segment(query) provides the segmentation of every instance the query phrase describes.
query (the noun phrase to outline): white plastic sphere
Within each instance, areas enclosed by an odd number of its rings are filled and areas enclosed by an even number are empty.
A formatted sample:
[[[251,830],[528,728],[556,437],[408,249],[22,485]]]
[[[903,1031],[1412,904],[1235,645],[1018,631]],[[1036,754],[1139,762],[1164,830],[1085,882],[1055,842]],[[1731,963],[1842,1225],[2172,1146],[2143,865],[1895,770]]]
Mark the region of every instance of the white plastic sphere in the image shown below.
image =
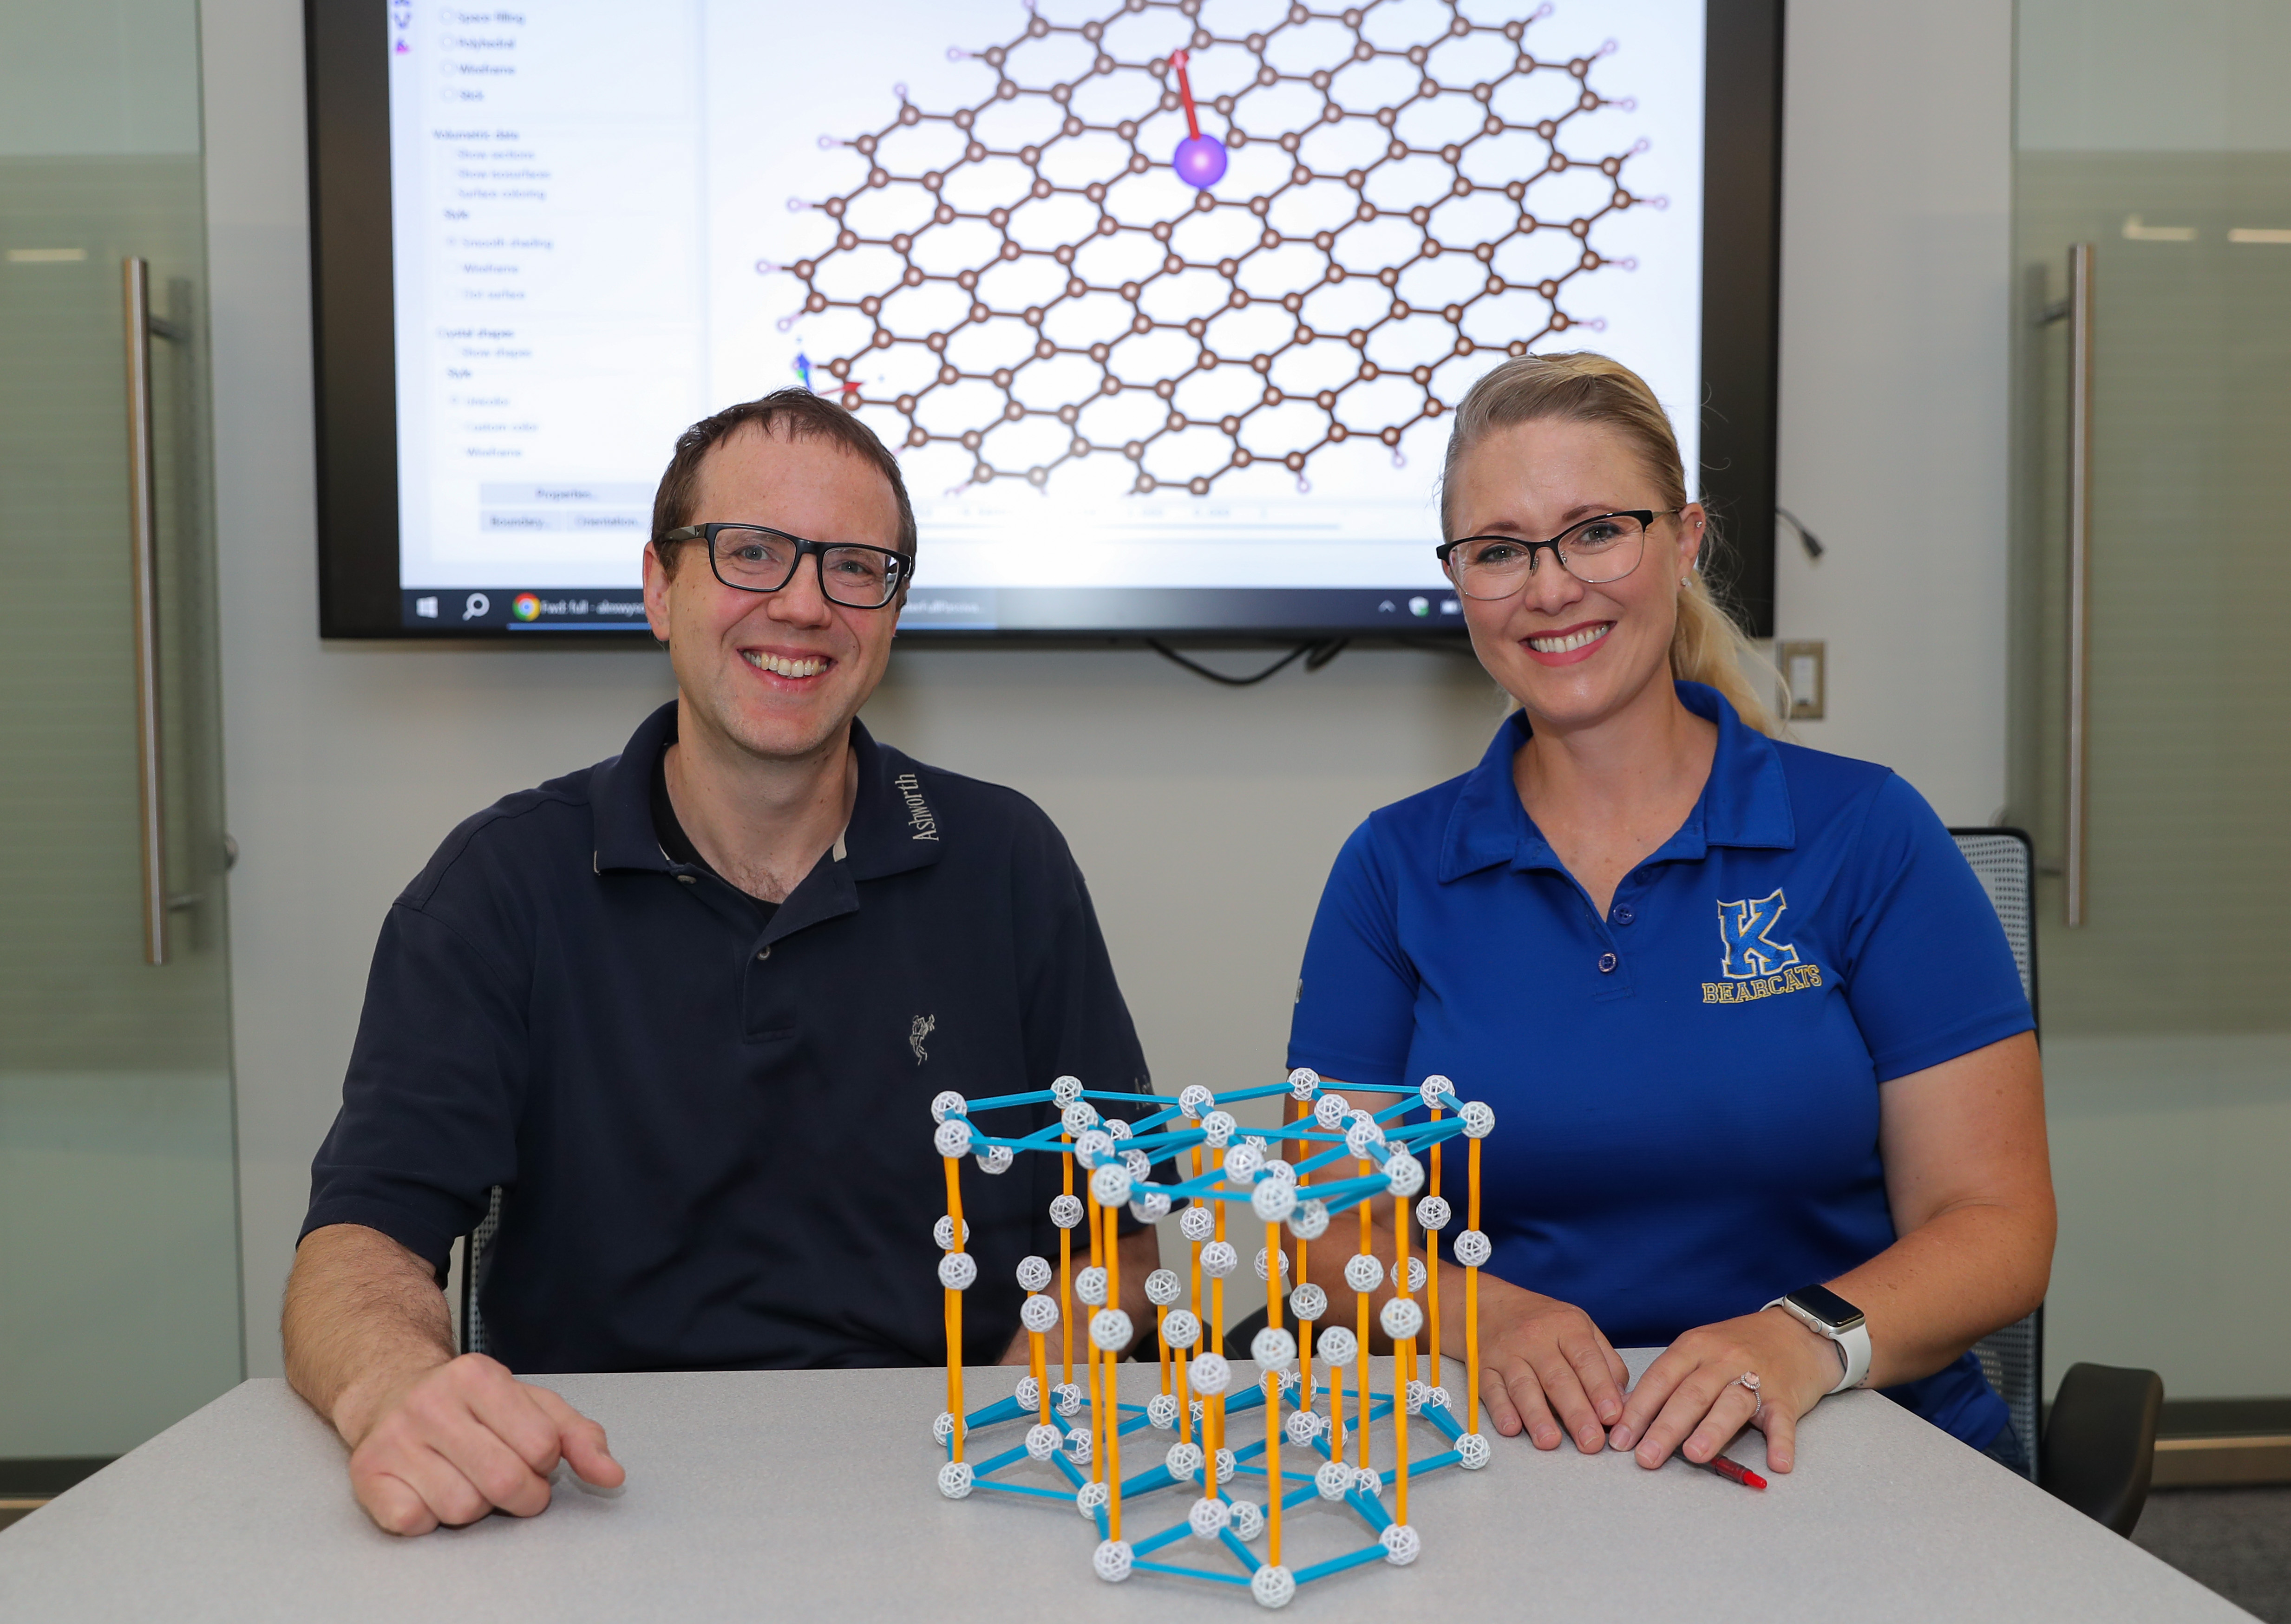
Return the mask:
[[[1080,1413],[1084,1401],[1084,1395],[1081,1385],[1074,1383],[1062,1383],[1053,1388],[1053,1406],[1057,1412],[1063,1417],[1071,1418]]]
[[[1446,1410],[1452,1410],[1452,1396],[1443,1386],[1433,1386],[1425,1398],[1427,1405]]]
[[[1419,1414],[1428,1401],[1431,1389],[1428,1385],[1419,1379],[1411,1379],[1407,1383],[1405,1390],[1405,1402],[1408,1413],[1411,1415]]]
[[[954,1251],[944,1254],[938,1266],[938,1276],[945,1289],[959,1291],[965,1290],[977,1281],[978,1270],[975,1260],[966,1252]]]
[[[1404,1566],[1412,1563],[1419,1554],[1421,1548],[1419,1537],[1412,1526],[1403,1524],[1393,1524],[1384,1527],[1379,1535],[1379,1540],[1386,1549],[1386,1562],[1395,1566]]]
[[[974,1468],[967,1462],[948,1461],[940,1466],[937,1474],[937,1485],[942,1495],[951,1499],[965,1499],[972,1491],[975,1481]]]
[[[1495,1117],[1492,1109],[1483,1102],[1475,1101],[1467,1103],[1460,1107],[1459,1112],[1466,1137],[1475,1139],[1486,1138],[1493,1130]]]
[[[1015,1386],[1014,1398],[1023,1410],[1032,1411],[1039,1410],[1041,1397],[1041,1385],[1032,1374],[1020,1378]]]
[[[1408,1260],[1407,1275],[1409,1291],[1412,1294],[1421,1293],[1425,1290],[1428,1276],[1428,1273],[1425,1260],[1421,1257],[1411,1256]]]
[[[1269,1281],[1271,1270],[1274,1266],[1268,1258],[1267,1248],[1258,1248],[1254,1258],[1254,1267],[1257,1277],[1261,1281]],[[1286,1252],[1282,1251],[1278,1256],[1278,1266],[1284,1279],[1290,1271],[1290,1263]]]
[[[1094,1307],[1102,1306],[1107,1302],[1108,1286],[1108,1273],[1103,1266],[1090,1266],[1083,1268],[1074,1275],[1073,1289],[1073,1296],[1085,1305]]]
[[[1083,1219],[1084,1209],[1079,1199],[1072,1195],[1062,1194],[1051,1199],[1049,1208],[1049,1213],[1054,1224],[1061,1229],[1070,1230],[1078,1226]]]
[[[1134,1196],[1129,1205],[1131,1214],[1142,1223],[1153,1224],[1168,1216],[1171,1209],[1171,1199],[1163,1190],[1148,1188],[1142,1194]]]
[[[1316,1340],[1316,1352],[1322,1361],[1333,1368],[1340,1369],[1350,1364],[1359,1351],[1355,1332],[1340,1325],[1334,1325],[1321,1332]]]
[[[1162,1335],[1172,1348],[1186,1349],[1193,1347],[1200,1341],[1202,1332],[1202,1323],[1196,1314],[1186,1309],[1175,1309],[1165,1317],[1162,1325]]]
[[[1100,1579],[1111,1583],[1118,1583],[1127,1580],[1132,1572],[1133,1554],[1131,1545],[1126,1540],[1108,1540],[1100,1543],[1093,1554],[1092,1563],[1094,1570]]]
[[[1404,1149],[1394,1153],[1383,1164],[1382,1171],[1387,1179],[1389,1192],[1395,1196],[1404,1200],[1414,1195],[1425,1185],[1426,1172],[1423,1164]]]
[[[935,1223],[933,1234],[935,1243],[943,1252],[957,1250],[954,1239],[954,1226],[951,1216],[944,1215]],[[962,1238],[966,1245],[970,1236],[971,1227],[966,1218],[962,1227]]]
[[[1229,1140],[1239,1126],[1230,1113],[1218,1110],[1213,1110],[1202,1118],[1202,1127],[1208,1145],[1212,1147],[1223,1147]]]
[[[1240,1260],[1238,1251],[1230,1242],[1211,1242],[1202,1249],[1201,1262],[1204,1273],[1212,1278],[1221,1279],[1229,1276],[1238,1269]]]
[[[1292,1097],[1297,1100],[1303,1101],[1313,1099],[1321,1088],[1321,1079],[1316,1072],[1308,1067],[1298,1067],[1290,1072],[1288,1081]]]
[[[1253,1502],[1246,1500],[1237,1500],[1231,1503],[1232,1527],[1236,1535],[1243,1540],[1254,1540],[1262,1532],[1265,1525],[1265,1515],[1263,1509]]]
[[[1091,1462],[1094,1448],[1093,1434],[1089,1427],[1076,1426],[1068,1429],[1065,1439],[1068,1458],[1076,1465],[1086,1466]]]
[[[1112,1136],[1100,1128],[1091,1128],[1076,1137],[1073,1153],[1077,1162],[1086,1169],[1094,1169],[1101,1159],[1112,1154],[1115,1147]]]
[[[1343,1123],[1351,1108],[1349,1103],[1343,1096],[1336,1094],[1322,1094],[1315,1103],[1313,1120],[1323,1130],[1335,1130]]]
[[[1202,1085],[1187,1085],[1180,1090],[1178,1102],[1180,1113],[1186,1120],[1197,1122],[1214,1107],[1214,1097],[1212,1091]]]
[[[1176,1302],[1181,1294],[1182,1284],[1176,1272],[1167,1268],[1156,1268],[1148,1274],[1144,1282],[1144,1290],[1148,1302],[1156,1306],[1167,1306]]]
[[[1314,1483],[1316,1490],[1322,1499],[1333,1502],[1342,1499],[1350,1490],[1354,1477],[1354,1468],[1339,1461],[1330,1460],[1322,1463],[1314,1472]]]
[[[974,1158],[983,1172],[990,1176],[999,1176],[1008,1171],[1015,1161],[1015,1154],[1009,1146],[993,1145],[979,1150]]]
[[[1412,1298],[1395,1296],[1386,1302],[1379,1314],[1379,1320],[1387,1336],[1401,1342],[1411,1339],[1421,1331],[1424,1322],[1423,1312]]]
[[[953,1438],[955,1424],[955,1419],[952,1412],[942,1411],[934,1420],[932,1429],[935,1441],[943,1447],[948,1445]]]
[[[1451,1102],[1455,1092],[1453,1084],[1446,1076],[1435,1073],[1427,1076],[1419,1087],[1419,1097],[1427,1107],[1442,1108],[1444,1101]]]
[[[1298,1320],[1308,1323],[1317,1321],[1327,1312],[1328,1299],[1325,1290],[1317,1284],[1308,1282],[1297,1287],[1289,1298],[1290,1308]]]
[[[1048,1424],[1039,1424],[1030,1428],[1025,1437],[1025,1447],[1028,1456],[1038,1461],[1047,1461],[1058,1451],[1062,1440],[1062,1435],[1057,1427]]]
[[[1197,1243],[1208,1242],[1214,1234],[1215,1219],[1213,1211],[1208,1205],[1198,1202],[1188,1207],[1178,1216],[1180,1234],[1188,1241]]]
[[[1253,1183],[1265,1161],[1262,1154],[1252,1146],[1245,1143],[1228,1146],[1221,1164],[1225,1178],[1228,1184],[1248,1185]]]
[[[971,1147],[973,1134],[969,1124],[963,1118],[956,1117],[943,1122],[935,1132],[933,1139],[934,1147],[941,1156],[948,1158],[959,1157],[969,1153]]]
[[[1452,1218],[1452,1208],[1443,1197],[1428,1194],[1417,1203],[1416,1211],[1417,1222],[1427,1231],[1436,1233],[1444,1230]]]
[[[1118,1117],[1102,1118],[1100,1125],[1117,1144],[1132,1137],[1134,1130],[1130,1122]]]
[[[1381,1474],[1374,1468],[1361,1468],[1355,1474],[1355,1490],[1371,1500],[1380,1499],[1384,1487],[1384,1482]]]
[[[1264,1608],[1277,1610],[1285,1607],[1296,1594],[1297,1586],[1293,1574],[1285,1565],[1268,1564],[1258,1568],[1251,1577],[1250,1588],[1253,1598]]]
[[[1467,1267],[1477,1267],[1484,1265],[1491,1256],[1491,1243],[1484,1233],[1475,1229],[1467,1229],[1458,1235],[1453,1247],[1454,1255],[1458,1262]]]
[[[1299,1239],[1308,1241],[1316,1240],[1327,1232],[1331,1219],[1325,1203],[1317,1199],[1307,1199],[1299,1202],[1288,1219],[1290,1232]]]
[[[1036,1334],[1046,1334],[1057,1326],[1060,1313],[1056,1299],[1040,1293],[1028,1296],[1022,1304],[1021,1314],[1022,1325],[1027,1331]]]
[[[1207,1396],[1212,1396],[1226,1390],[1231,1380],[1230,1366],[1223,1356],[1216,1353],[1204,1353],[1190,1361],[1189,1384],[1194,1391]]]
[[[963,1115],[968,1109],[964,1096],[958,1092],[947,1089],[937,1094],[931,1102],[930,1109],[935,1123],[943,1124],[948,1117]]]
[[[1134,1183],[1146,1180],[1152,1170],[1152,1159],[1142,1150],[1131,1149],[1121,1153],[1121,1164],[1129,1172]]]
[[[1178,1402],[1173,1394],[1157,1393],[1149,1397],[1146,1409],[1149,1424],[1156,1430],[1167,1431],[1174,1429],[1179,1410]]]
[[[1268,1223],[1278,1223],[1287,1218],[1298,1204],[1295,1184],[1275,1178],[1267,1178],[1258,1185],[1253,1192],[1250,1205],[1257,1217]]]
[[[1089,1332],[1092,1342],[1102,1351],[1118,1353],[1127,1348],[1134,1339],[1134,1328],[1128,1313],[1117,1307],[1105,1307],[1093,1314],[1089,1322]]]
[[[1078,1078],[1069,1075],[1062,1075],[1051,1083],[1050,1092],[1055,1102],[1062,1110],[1079,1100],[1083,1091],[1083,1086]]]
[[[1190,1400],[1188,1407],[1194,1429],[1198,1433],[1202,1429],[1205,1424],[1206,1407],[1203,1400],[1198,1397]]]
[[[1092,1196],[1102,1207],[1118,1207],[1128,1202],[1130,1196],[1133,1180],[1126,1167],[1109,1161],[1097,1166],[1091,1176],[1089,1186]]]
[[[1053,1271],[1047,1259],[1038,1255],[1030,1255],[1021,1259],[1017,1268],[1015,1278],[1023,1290],[1038,1293],[1047,1288],[1053,1277]]]
[[[1276,1372],[1286,1369],[1295,1361],[1297,1350],[1295,1337],[1285,1329],[1268,1326],[1257,1333],[1250,1344],[1251,1358],[1264,1370]]]
[[[1385,1277],[1385,1268],[1381,1260],[1371,1253],[1355,1253],[1346,1263],[1344,1275],[1346,1284],[1356,1292],[1372,1291],[1381,1285]]]
[[[1260,1158],[1269,1158],[1271,1152],[1271,1140],[1262,1134],[1251,1134],[1244,1137],[1242,1142],[1257,1151]]]
[[[1110,1499],[1110,1490],[1105,1483],[1093,1482],[1083,1484],[1076,1493],[1075,1501],[1077,1510],[1084,1518],[1094,1521],[1097,1511],[1107,1505]]]
[[[1061,1123],[1067,1134],[1079,1138],[1084,1132],[1097,1127],[1101,1119],[1097,1109],[1087,1102],[1078,1098],[1065,1106],[1061,1113]]]
[[[1460,1465],[1467,1470],[1479,1470],[1488,1465],[1491,1457],[1491,1445],[1485,1436],[1476,1432],[1462,1434],[1456,1442]]]
[[[1298,1409],[1289,1412],[1283,1421],[1283,1431],[1290,1442],[1300,1445],[1309,1444],[1319,1434],[1322,1418],[1313,1411]]]
[[[1190,1531],[1196,1539],[1214,1540],[1228,1525],[1230,1512],[1227,1503],[1219,1498],[1205,1497],[1195,1501],[1189,1511],[1187,1519]]]
[[[1196,1443],[1187,1441],[1171,1444],[1165,1455],[1164,1466],[1173,1479],[1182,1482],[1194,1480],[1201,1471],[1203,1459],[1202,1449]]]
[[[1289,1184],[1293,1187],[1297,1181],[1297,1175],[1293,1165],[1283,1158],[1269,1157],[1265,1162],[1259,1173],[1260,1180],[1277,1179]]]

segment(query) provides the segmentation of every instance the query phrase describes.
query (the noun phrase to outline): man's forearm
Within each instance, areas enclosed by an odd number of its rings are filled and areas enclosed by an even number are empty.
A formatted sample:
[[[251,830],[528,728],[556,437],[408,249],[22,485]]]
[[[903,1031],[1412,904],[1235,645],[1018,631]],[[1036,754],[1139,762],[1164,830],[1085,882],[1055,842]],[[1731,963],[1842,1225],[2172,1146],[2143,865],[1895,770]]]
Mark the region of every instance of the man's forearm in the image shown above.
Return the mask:
[[[281,1321],[287,1376],[292,1387],[354,1447],[363,1439],[382,1399],[399,1384],[454,1358],[450,1313],[429,1266],[409,1250],[377,1231],[351,1224],[317,1229],[301,1243],[286,1290]]]

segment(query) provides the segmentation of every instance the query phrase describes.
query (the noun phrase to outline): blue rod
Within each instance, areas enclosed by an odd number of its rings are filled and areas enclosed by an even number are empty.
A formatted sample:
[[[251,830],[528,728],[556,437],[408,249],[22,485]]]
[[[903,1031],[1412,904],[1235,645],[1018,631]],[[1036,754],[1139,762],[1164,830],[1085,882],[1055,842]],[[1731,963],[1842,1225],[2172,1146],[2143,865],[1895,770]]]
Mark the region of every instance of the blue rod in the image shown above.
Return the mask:
[[[1294,1580],[1300,1586],[1311,1580],[1325,1577],[1383,1558],[1387,1553],[1379,1543],[1363,1549],[1313,1564],[1295,1572]]]
[[[1224,1572],[1190,1568],[1173,1564],[1133,1560],[1133,1567],[1139,1571],[1164,1573],[1182,1577],[1211,1580],[1248,1588],[1251,1578],[1239,1578]],[[1254,1568],[1250,1572],[1253,1578]]]
[[[1260,1561],[1228,1526],[1219,1532],[1219,1540],[1242,1564],[1244,1572],[1253,1576],[1258,1567],[1263,1564]]]
[[[1042,1498],[1071,1505],[1072,1497],[1063,1491],[1030,1485],[1001,1483],[980,1479],[974,1482],[974,1489],[1023,1496]]]

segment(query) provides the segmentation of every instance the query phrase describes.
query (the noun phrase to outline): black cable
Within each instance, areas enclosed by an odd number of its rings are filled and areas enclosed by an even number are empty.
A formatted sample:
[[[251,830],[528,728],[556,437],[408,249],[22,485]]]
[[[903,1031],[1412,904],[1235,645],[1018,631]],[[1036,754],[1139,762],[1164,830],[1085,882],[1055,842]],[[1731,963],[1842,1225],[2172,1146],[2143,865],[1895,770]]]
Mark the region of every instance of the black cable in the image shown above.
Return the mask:
[[[1261,683],[1299,659],[1308,657],[1306,670],[1318,670],[1329,663],[1347,645],[1349,639],[1339,638],[1319,642],[1302,642],[1261,671],[1247,676],[1230,676],[1199,663],[1158,640],[1147,639],[1147,646],[1170,661],[1199,676],[1225,687],[1243,687]]]
[[[1820,559],[1827,551],[1824,545],[1789,509],[1777,506],[1776,512],[1797,532],[1804,550],[1810,559]]]

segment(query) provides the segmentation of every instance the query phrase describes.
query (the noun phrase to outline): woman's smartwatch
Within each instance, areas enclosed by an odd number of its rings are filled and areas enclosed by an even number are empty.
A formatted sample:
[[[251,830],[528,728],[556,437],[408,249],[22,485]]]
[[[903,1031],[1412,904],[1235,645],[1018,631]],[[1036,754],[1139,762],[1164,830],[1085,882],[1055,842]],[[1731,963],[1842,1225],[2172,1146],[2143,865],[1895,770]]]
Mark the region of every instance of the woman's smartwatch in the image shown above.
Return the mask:
[[[1867,1380],[1872,1356],[1872,1345],[1862,1312],[1824,1286],[1814,1284],[1800,1289],[1764,1306],[1768,1308],[1779,1307],[1810,1331],[1835,1344],[1844,1366],[1840,1379],[1829,1391],[1833,1393],[1861,1386]]]

